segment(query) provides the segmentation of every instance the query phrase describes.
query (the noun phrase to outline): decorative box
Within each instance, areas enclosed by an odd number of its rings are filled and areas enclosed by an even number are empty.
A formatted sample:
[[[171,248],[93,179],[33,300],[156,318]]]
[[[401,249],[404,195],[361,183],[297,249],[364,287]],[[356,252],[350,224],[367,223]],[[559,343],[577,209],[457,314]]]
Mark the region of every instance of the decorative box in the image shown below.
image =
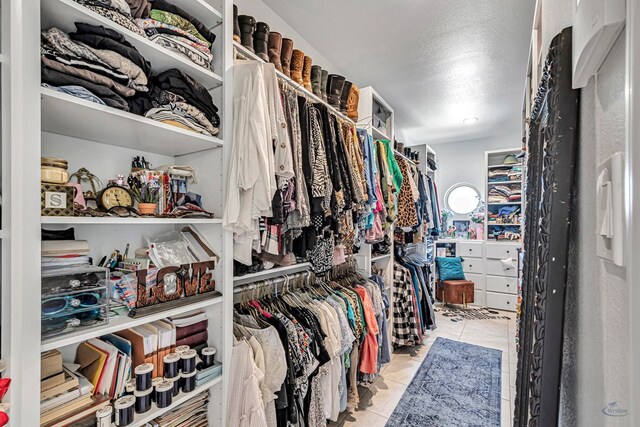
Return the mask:
[[[74,187],[47,183],[41,183],[41,216],[74,216],[74,199],[76,190]]]

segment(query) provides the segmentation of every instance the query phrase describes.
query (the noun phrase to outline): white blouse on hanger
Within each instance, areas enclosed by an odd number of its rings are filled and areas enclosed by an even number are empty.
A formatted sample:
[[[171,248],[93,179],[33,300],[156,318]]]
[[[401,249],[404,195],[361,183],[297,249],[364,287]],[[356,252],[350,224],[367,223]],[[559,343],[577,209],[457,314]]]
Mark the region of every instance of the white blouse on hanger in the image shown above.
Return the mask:
[[[251,348],[247,342],[243,340],[238,340],[234,338],[234,345],[232,351],[232,360],[227,413],[227,421],[226,425],[237,427],[263,427],[267,424],[256,372],[256,367],[253,358],[253,353]]]

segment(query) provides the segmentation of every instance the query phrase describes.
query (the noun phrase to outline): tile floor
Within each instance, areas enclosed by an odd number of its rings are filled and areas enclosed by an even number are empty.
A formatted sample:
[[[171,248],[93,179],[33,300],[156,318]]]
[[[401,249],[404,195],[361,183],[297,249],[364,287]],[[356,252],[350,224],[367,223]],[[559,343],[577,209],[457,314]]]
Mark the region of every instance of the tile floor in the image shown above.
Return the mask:
[[[515,381],[517,358],[515,347],[515,313],[501,312],[511,318],[507,320],[465,320],[454,322],[436,312],[436,323],[438,327],[435,331],[429,333],[426,342],[420,347],[402,349],[393,354],[391,363],[384,367],[379,379],[369,388],[360,387],[360,404],[355,411],[342,413],[338,422],[328,424],[332,427],[344,426],[383,427],[395,408],[436,338],[441,337],[502,350],[502,405],[501,412],[502,416],[501,427],[507,427],[511,425],[515,394]]]

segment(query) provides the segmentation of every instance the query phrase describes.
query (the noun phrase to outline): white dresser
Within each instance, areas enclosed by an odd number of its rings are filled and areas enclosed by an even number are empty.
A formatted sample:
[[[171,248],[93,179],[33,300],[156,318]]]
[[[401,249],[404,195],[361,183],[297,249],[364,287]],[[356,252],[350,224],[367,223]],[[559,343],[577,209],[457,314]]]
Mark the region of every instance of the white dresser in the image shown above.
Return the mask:
[[[436,243],[455,243],[456,247],[455,253],[464,259],[463,268],[466,278],[474,282],[474,305],[510,311],[515,311],[517,302],[518,250],[522,243],[510,242],[492,242],[442,239]]]

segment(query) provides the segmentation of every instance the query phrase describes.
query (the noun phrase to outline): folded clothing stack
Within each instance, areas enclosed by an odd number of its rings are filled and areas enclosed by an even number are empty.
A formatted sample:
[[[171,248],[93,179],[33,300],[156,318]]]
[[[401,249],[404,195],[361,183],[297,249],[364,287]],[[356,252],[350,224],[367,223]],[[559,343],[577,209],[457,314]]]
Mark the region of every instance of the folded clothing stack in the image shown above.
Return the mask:
[[[496,168],[489,171],[488,178],[489,183],[496,182],[517,181],[521,179],[522,173],[522,166],[506,166],[504,167]]]
[[[67,34],[54,27],[42,33],[41,53],[43,86],[97,103],[148,117],[154,120],[211,136],[218,134],[220,122],[216,107],[207,89],[188,75],[177,69],[170,69],[151,77],[151,64],[119,33],[105,27],[76,22],[77,32]]]
[[[135,20],[137,26],[146,33],[149,39],[165,48],[185,56],[196,64],[205,68],[210,68],[213,58],[211,47],[216,38],[203,23],[179,7],[164,0],[154,0],[148,15]]]
[[[126,111],[130,111],[126,98],[148,91],[148,76],[152,66],[118,33],[103,27],[80,23],[76,23],[77,32],[69,35],[55,27],[42,32],[41,42],[42,82],[55,90]]]
[[[135,24],[135,18],[139,18],[144,16],[148,16],[151,7],[149,2],[145,0],[74,0],[78,3],[84,6],[94,12],[108,19],[141,36],[145,37],[145,33]]]
[[[520,217],[521,207],[517,205],[502,206],[497,212],[489,212],[488,217],[489,221],[495,223],[517,223],[520,221]]]
[[[521,199],[521,190],[520,186],[516,184],[517,185],[501,185],[493,186],[489,191],[488,197],[489,203],[496,203],[519,202]]]
[[[520,228],[517,226],[494,226],[489,229],[489,233],[488,238],[498,240],[506,240],[513,241],[520,240],[521,236]]]
[[[186,74],[177,69],[170,69],[152,77],[149,83],[149,92],[139,93],[134,97],[128,99],[130,109],[133,112],[158,121],[194,131],[202,134],[214,136],[218,134],[220,122],[217,108],[214,104],[211,96],[205,87]]]
[[[165,0],[155,0],[151,2],[147,0],[74,0],[78,3],[135,33],[143,37],[148,38],[163,47],[186,57],[199,66],[210,69],[213,57],[211,47],[216,37],[202,22],[182,9]]]

